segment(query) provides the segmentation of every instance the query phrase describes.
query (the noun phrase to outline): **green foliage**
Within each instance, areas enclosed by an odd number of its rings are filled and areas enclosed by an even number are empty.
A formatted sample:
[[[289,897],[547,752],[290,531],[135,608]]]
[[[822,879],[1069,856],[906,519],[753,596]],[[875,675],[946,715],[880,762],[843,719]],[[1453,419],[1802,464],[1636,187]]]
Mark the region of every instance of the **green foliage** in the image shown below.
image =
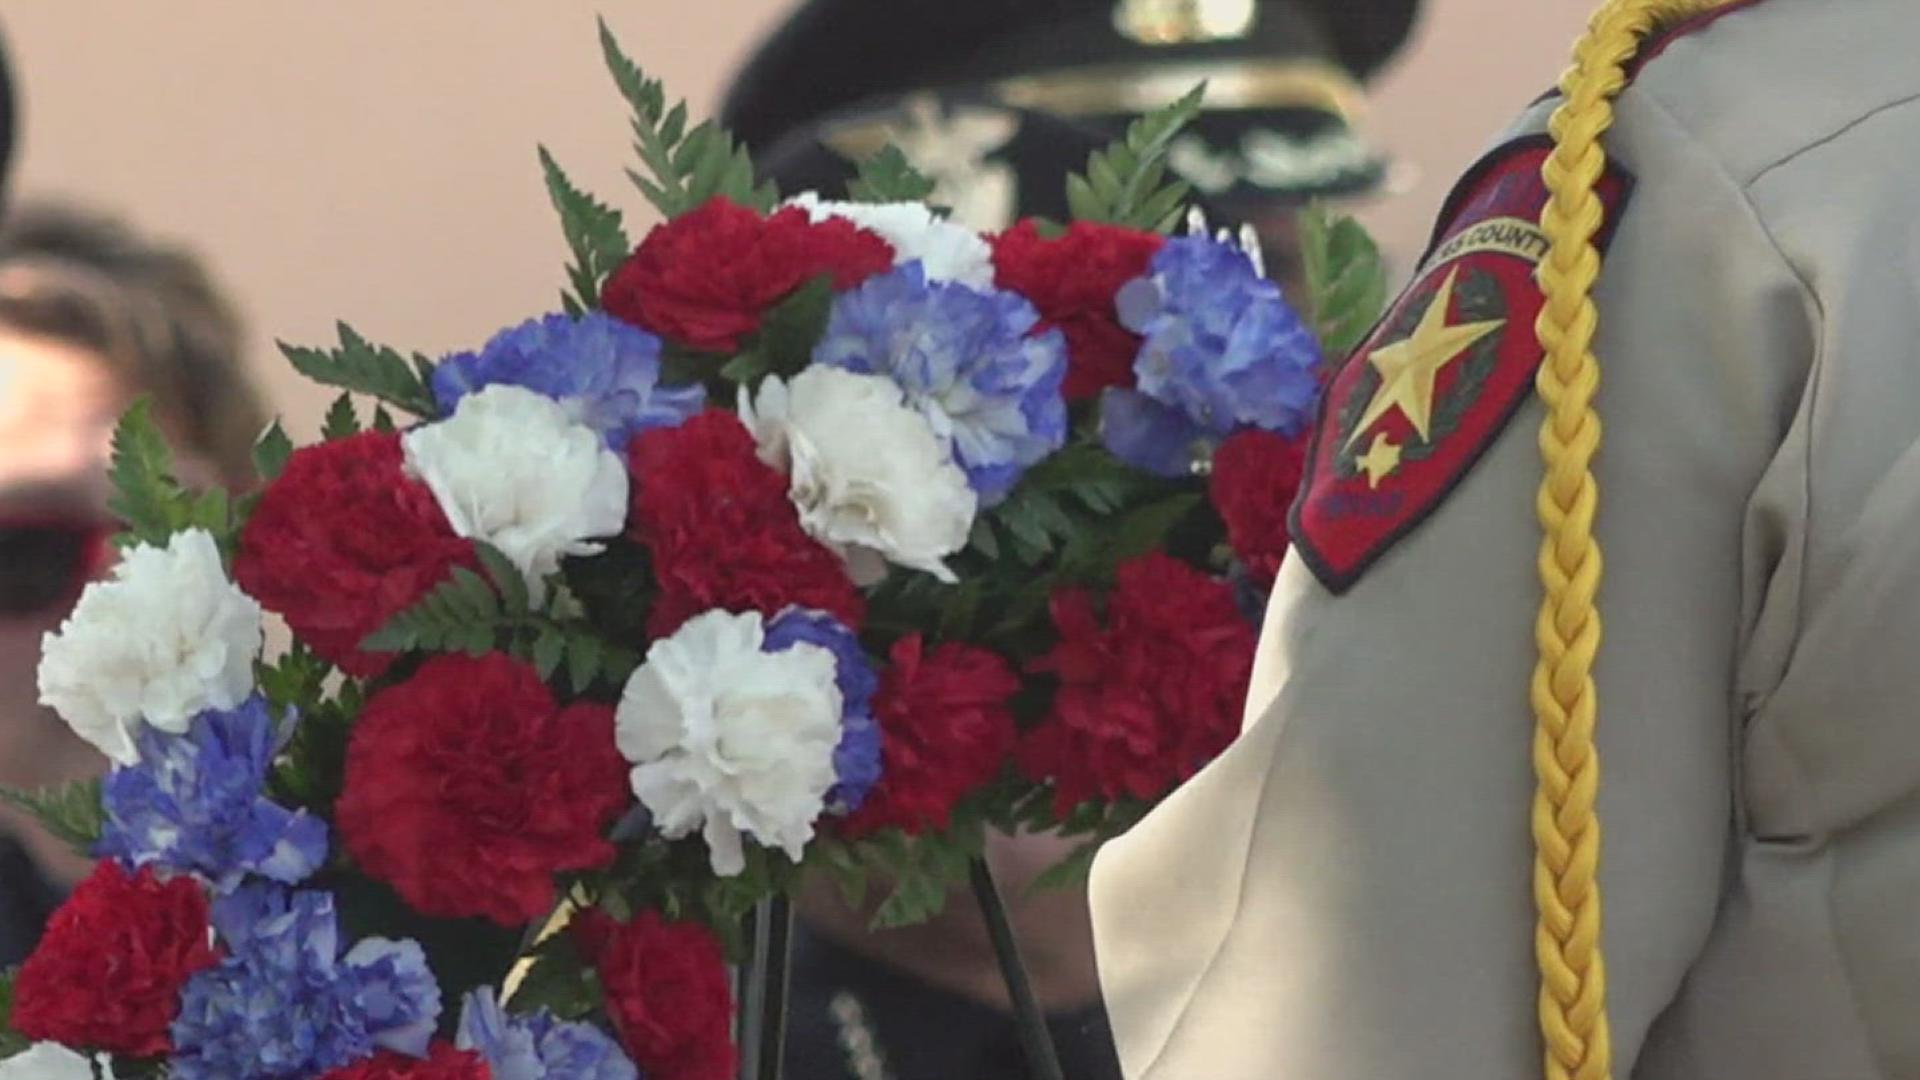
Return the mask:
[[[621,684],[641,659],[635,651],[608,643],[593,627],[556,617],[551,610],[537,610],[522,575],[506,556],[489,545],[475,541],[485,575],[456,566],[449,578],[368,637],[360,647],[370,652],[462,652],[476,657],[500,648],[535,664],[543,678],[551,678],[564,663],[574,693],[584,693],[600,680]]]
[[[252,451],[252,460],[257,474],[262,482],[269,483],[276,479],[283,471],[294,450],[293,445],[277,418],[257,440]]]
[[[912,836],[894,827],[851,842],[828,835],[818,836],[808,849],[807,867],[831,878],[850,907],[867,912],[873,929],[918,925],[942,913],[953,891],[966,885],[972,860],[984,852],[989,807],[997,800],[993,794],[982,791],[957,806],[949,829]]]
[[[429,418],[437,415],[437,407],[427,381],[433,371],[431,362],[416,354],[411,363],[392,348],[373,345],[343,322],[337,325],[340,347],[329,350],[278,343],[280,349],[299,373],[321,384],[378,398],[417,417]]]
[[[560,218],[564,236],[573,258],[568,273],[573,292],[565,300],[569,313],[575,316],[598,307],[601,285],[629,254],[631,245],[624,230],[621,212],[593,199],[574,185],[545,147],[540,147],[539,155],[551,201]]]
[[[944,833],[929,833],[910,839],[893,829],[872,840],[880,854],[873,862],[882,869],[890,890],[871,916],[871,926],[876,930],[921,924],[944,912],[949,895],[967,881],[971,860],[983,850],[983,836],[969,835],[957,829]]]
[[[275,715],[292,714],[296,721],[291,738],[280,755],[270,781],[275,799],[329,817],[342,785],[348,738],[366,700],[361,683],[343,679],[331,697],[326,690],[332,667],[298,642],[275,664],[257,664],[257,683]]]
[[[760,901],[780,893],[791,893],[800,880],[800,868],[782,853],[750,842],[744,846],[745,866],[740,874],[723,878],[712,874],[707,846],[697,835],[670,842],[656,835],[623,846],[614,867],[594,884],[597,904],[618,918],[638,909],[656,910],[667,920],[699,922],[716,931],[729,958],[743,961],[751,951],[746,919]]]
[[[1067,193],[1070,212],[1076,220],[1108,223],[1129,228],[1167,232],[1180,220],[1190,187],[1185,181],[1168,179],[1167,156],[1176,137],[1198,115],[1205,90],[1204,83],[1174,102],[1133,121],[1122,139],[1090,156],[1085,175],[1069,176]]]
[[[497,627],[503,618],[501,599],[487,579],[467,568],[455,567],[450,577],[411,607],[399,613],[361,644],[368,652],[399,652],[415,650],[463,651],[476,656],[494,649]]]
[[[1091,873],[1092,865],[1101,845],[1091,840],[1079,845],[1060,861],[1045,871],[1032,882],[1031,890],[1037,892],[1081,887],[1086,884]]]
[[[853,201],[865,203],[914,202],[925,201],[935,191],[936,183],[913,167],[903,151],[890,144],[859,164],[858,177],[848,185],[848,194]]]
[[[1110,585],[1118,563],[1183,541],[1202,524],[1203,496],[1193,481],[1166,481],[1131,470],[1097,445],[1072,445],[1032,468],[1007,500],[979,516],[967,551],[952,561],[961,582],[948,586],[927,575],[895,572],[871,593],[868,643],[881,652],[897,637],[915,632],[985,645],[1017,659],[1037,655],[1053,640],[1046,605],[1057,588]]]
[[[747,348],[722,367],[720,373],[722,378],[737,385],[752,386],[768,374],[790,377],[805,369],[811,361],[812,351],[825,332],[834,295],[832,276],[823,274],[814,278],[776,305],[762,320],[761,327]]]
[[[652,204],[667,218],[677,217],[720,195],[760,211],[769,210],[778,199],[772,184],[757,184],[751,159],[726,130],[707,120],[688,129],[688,110],[684,100],[668,108],[662,82],[649,78],[623,51],[603,20],[599,26],[602,48],[608,68],[632,110],[635,148],[648,174],[629,170],[629,177]]]
[[[587,963],[568,933],[555,933],[535,947],[531,955],[533,961],[509,1002],[513,1011],[524,1014],[543,1009],[562,1019],[573,1021],[585,1020],[597,1014],[604,1004],[604,993],[597,974]]]
[[[1003,548],[1026,566],[1039,566],[1088,526],[1087,517],[1105,517],[1152,487],[1152,480],[1129,468],[1098,445],[1077,444],[1068,447],[1035,465],[1005,502],[982,515],[975,528],[975,541],[984,538],[987,558],[997,558]]]
[[[183,487],[174,476],[172,454],[152,416],[150,399],[140,398],[124,413],[113,435],[110,479],[113,490],[108,503],[109,510],[123,521],[127,528],[115,541],[123,547],[143,543],[163,546],[174,533],[193,528],[207,529],[226,551],[230,551],[238,524],[229,495],[219,487],[195,494]]]
[[[14,980],[17,976],[17,969],[0,970],[0,1061],[25,1051],[30,1045],[29,1040],[13,1031],[10,1022],[12,1008]]]
[[[256,665],[256,682],[272,710],[284,710],[290,708],[305,710],[317,705],[324,696],[326,678],[330,671],[329,665],[296,640],[292,646],[276,663],[268,664],[263,661]]]
[[[1115,802],[1089,801],[1074,807],[1063,817],[1057,814],[1051,790],[1031,789],[1013,810],[1019,827],[1035,832],[1051,832],[1065,838],[1083,840],[1068,855],[1037,877],[1030,887],[1031,891],[1078,887],[1084,885],[1098,851],[1106,842],[1122,834],[1140,821],[1151,805],[1134,799]]]
[[[104,825],[104,813],[101,806],[102,783],[98,777],[44,788],[32,792],[0,786],[0,803],[10,804],[30,814],[52,835],[83,855],[88,855],[101,836]]]
[[[358,434],[363,430],[350,393],[342,392],[332,402],[324,418],[321,433],[323,440],[330,441],[347,438]]]
[[[1366,230],[1351,217],[1333,215],[1317,204],[1304,209],[1299,216],[1299,234],[1310,321],[1320,339],[1324,354],[1332,360],[1344,357],[1356,348],[1381,315],[1387,301],[1387,275],[1380,252]]]

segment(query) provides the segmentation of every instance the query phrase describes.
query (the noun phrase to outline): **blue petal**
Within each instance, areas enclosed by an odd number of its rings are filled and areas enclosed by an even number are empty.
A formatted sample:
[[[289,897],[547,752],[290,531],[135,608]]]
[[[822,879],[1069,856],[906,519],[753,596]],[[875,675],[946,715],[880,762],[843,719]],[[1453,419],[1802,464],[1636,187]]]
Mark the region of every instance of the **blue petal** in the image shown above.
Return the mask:
[[[1160,476],[1178,478],[1191,476],[1194,464],[1205,455],[1208,433],[1180,411],[1136,391],[1109,389],[1103,393],[1101,401],[1100,434],[1104,446],[1123,462]]]
[[[827,613],[797,607],[787,609],[768,623],[763,648],[767,653],[783,651],[803,642],[827,649],[836,659],[836,679],[843,702],[842,736],[833,755],[837,781],[827,796],[827,808],[834,813],[850,813],[861,805],[881,773],[880,733],[871,716],[872,701],[878,687],[879,676],[856,636],[843,623]]]
[[[927,282],[919,262],[909,262],[838,296],[812,360],[856,372],[889,376],[907,399],[950,444],[955,459],[986,506],[1004,497],[1025,470],[1065,444],[1068,410],[1060,390],[1066,373],[1066,343],[1058,331],[1034,335],[1039,313],[1021,296],[1000,290],[981,291],[955,282]]]
[[[499,332],[479,352],[451,355],[435,368],[430,384],[442,416],[451,415],[462,397],[492,384],[512,384],[545,395],[567,406],[575,419],[602,434],[610,449],[622,454],[633,436],[654,428],[675,426],[704,408],[705,392],[700,386],[662,387],[661,341],[645,331],[596,311],[576,321],[564,315],[548,315]]]

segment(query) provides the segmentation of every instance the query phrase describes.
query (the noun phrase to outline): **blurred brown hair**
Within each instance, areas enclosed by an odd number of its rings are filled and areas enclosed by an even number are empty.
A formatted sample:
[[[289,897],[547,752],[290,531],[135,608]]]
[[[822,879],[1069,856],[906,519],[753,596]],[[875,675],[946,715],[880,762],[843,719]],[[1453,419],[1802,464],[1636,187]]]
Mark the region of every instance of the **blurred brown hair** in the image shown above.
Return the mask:
[[[149,240],[115,218],[61,204],[22,204],[0,222],[0,325],[88,350],[100,356],[135,395],[151,395],[160,418],[188,448],[211,461],[230,485],[245,486],[251,478],[251,446],[268,421],[264,402],[244,372],[244,330],[237,312],[200,260],[185,248]]]

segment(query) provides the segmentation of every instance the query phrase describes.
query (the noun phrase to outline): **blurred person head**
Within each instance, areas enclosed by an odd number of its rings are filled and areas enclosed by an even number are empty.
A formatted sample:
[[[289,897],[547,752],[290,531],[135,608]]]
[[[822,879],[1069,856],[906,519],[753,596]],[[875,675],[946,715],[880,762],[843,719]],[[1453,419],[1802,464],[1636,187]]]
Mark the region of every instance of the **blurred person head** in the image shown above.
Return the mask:
[[[1002,229],[1020,215],[1066,219],[1065,177],[1085,168],[1088,155],[1119,136],[1137,115],[1176,98],[1204,80],[1209,89],[1200,115],[1170,150],[1171,169],[1194,186],[1194,200],[1219,224],[1254,224],[1269,248],[1268,266],[1284,279],[1293,261],[1292,214],[1310,198],[1365,199],[1386,189],[1390,163],[1364,140],[1365,83],[1405,44],[1417,14],[1418,0],[973,0],[809,0],[755,52],[728,92],[721,119],[754,154],[761,171],[788,193],[812,189],[832,198],[843,190],[857,162],[891,141],[939,185],[933,200],[952,207],[957,221],[984,230]]]
[[[41,636],[59,625],[86,583],[107,570],[110,560],[107,471],[112,430],[120,413],[137,397],[151,397],[157,418],[175,450],[179,474],[189,484],[247,483],[251,444],[266,422],[261,400],[242,372],[242,328],[234,310],[198,259],[183,249],[150,240],[109,217],[51,205],[13,207],[0,224],[0,784],[33,786],[81,776],[99,769],[98,757],[37,702],[37,667]],[[51,850],[42,837],[28,837],[44,860]]]

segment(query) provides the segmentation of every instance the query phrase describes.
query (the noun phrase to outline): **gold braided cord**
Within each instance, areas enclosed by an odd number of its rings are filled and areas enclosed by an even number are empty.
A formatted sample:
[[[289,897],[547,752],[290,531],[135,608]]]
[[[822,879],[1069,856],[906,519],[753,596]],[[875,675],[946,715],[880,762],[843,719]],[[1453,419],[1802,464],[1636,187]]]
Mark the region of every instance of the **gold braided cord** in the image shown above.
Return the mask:
[[[1548,412],[1539,436],[1546,471],[1536,506],[1545,532],[1538,563],[1545,594],[1535,629],[1539,656],[1529,693],[1536,720],[1532,752],[1538,785],[1530,814],[1535,847],[1536,955],[1541,979],[1538,1008],[1547,1080],[1610,1080],[1612,1074],[1598,876],[1602,833],[1595,806],[1601,770],[1595,744],[1597,700],[1592,674],[1603,631],[1597,599],[1603,559],[1593,529],[1600,493],[1591,469],[1603,432],[1594,404],[1600,373],[1593,347],[1599,317],[1591,296],[1602,266],[1595,242],[1606,213],[1596,188],[1607,166],[1601,139],[1614,120],[1613,101],[1627,83],[1626,68],[1648,35],[1664,24],[1726,6],[1738,0],[1609,0],[1594,17],[1560,86],[1565,99],[1550,121],[1554,148],[1542,171],[1550,197],[1540,224],[1551,245],[1538,271],[1545,302],[1535,327],[1545,354],[1536,385]]]

